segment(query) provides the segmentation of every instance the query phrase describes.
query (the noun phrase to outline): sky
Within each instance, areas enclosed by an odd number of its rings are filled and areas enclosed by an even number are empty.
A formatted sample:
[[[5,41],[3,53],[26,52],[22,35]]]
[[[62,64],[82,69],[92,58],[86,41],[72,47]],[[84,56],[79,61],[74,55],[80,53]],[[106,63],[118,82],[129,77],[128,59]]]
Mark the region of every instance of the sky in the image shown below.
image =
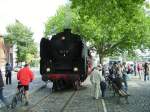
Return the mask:
[[[0,34],[4,35],[5,33],[6,35],[6,27],[7,25],[15,23],[16,18],[18,20],[26,26],[30,28],[34,33],[33,37],[35,40],[35,42],[40,42],[41,37],[43,37],[44,25],[44,24],[47,20],[49,16],[50,17],[54,15],[59,6],[66,4],[68,0],[0,0]]]

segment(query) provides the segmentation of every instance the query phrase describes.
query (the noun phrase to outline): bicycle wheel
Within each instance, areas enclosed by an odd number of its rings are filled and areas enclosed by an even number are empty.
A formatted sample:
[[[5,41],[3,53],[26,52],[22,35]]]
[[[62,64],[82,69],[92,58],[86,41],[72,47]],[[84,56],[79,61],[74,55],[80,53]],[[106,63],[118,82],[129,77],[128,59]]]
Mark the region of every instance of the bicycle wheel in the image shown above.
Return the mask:
[[[18,97],[18,101],[22,102],[22,94],[23,93],[19,92]]]
[[[23,94],[22,93],[21,100],[22,105],[26,105],[27,100],[25,95]]]
[[[17,97],[15,95],[12,100],[11,107],[11,108],[15,108],[17,104]]]

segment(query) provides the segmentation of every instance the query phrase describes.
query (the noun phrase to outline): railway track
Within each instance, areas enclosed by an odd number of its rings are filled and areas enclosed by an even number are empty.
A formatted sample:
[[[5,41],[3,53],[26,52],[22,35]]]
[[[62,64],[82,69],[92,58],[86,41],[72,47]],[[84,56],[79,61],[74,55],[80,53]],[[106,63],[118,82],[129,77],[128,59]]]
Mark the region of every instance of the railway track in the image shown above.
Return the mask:
[[[66,90],[58,92],[50,93],[50,92],[47,88],[43,88],[39,91],[38,91],[34,94],[32,96],[30,101],[30,105],[26,107],[24,106],[19,107],[12,111],[8,111],[11,112],[77,112],[75,111],[82,112],[103,112],[103,108],[101,102],[101,100],[94,100],[91,96],[91,87],[87,86],[82,86],[80,90],[76,91],[72,90]]]
[[[70,104],[76,94],[77,92],[78,91],[74,91],[71,96],[70,96],[65,104],[61,110],[61,112],[64,112],[67,107],[69,104],[69,102]]]
[[[33,94],[30,100],[30,102],[29,106],[19,106],[18,104],[17,108],[13,109],[14,110],[10,110],[7,112],[63,112],[72,99],[76,94],[77,91],[71,90],[66,90],[58,92],[50,93],[50,91],[46,88],[41,88],[40,90]]]
[[[38,112],[37,110],[49,112],[64,112],[65,109],[71,101],[76,94],[76,91],[70,90],[71,91],[66,91],[53,93],[49,95],[45,96],[42,98],[35,104],[31,107],[30,107],[25,111],[28,112]]]

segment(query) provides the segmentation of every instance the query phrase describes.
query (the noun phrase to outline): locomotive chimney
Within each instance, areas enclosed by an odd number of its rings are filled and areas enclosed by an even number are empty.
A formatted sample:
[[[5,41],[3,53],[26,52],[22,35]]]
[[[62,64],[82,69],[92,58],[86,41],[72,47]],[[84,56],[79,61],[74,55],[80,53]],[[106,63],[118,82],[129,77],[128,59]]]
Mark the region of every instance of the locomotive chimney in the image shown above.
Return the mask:
[[[71,29],[67,28],[69,29],[65,28],[67,29],[64,29],[64,33],[66,34],[70,34],[71,33]]]

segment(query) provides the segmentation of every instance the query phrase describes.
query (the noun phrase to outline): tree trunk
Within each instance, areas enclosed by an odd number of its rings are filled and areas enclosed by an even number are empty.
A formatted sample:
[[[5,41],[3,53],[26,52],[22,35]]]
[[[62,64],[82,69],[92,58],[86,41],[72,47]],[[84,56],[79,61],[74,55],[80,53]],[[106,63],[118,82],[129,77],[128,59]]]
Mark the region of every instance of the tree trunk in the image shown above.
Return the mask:
[[[103,65],[103,59],[105,57],[101,54],[99,54],[99,56],[100,64]]]

